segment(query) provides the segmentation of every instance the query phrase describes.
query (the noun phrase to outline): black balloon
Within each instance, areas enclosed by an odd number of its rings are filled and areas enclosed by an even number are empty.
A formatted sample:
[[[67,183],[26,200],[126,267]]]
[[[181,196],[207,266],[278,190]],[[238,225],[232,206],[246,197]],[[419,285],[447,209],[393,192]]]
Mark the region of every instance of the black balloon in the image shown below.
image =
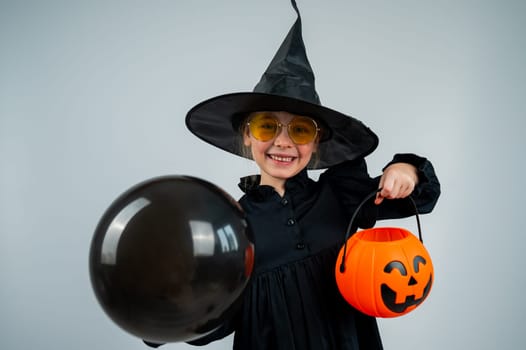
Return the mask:
[[[254,256],[249,230],[242,211],[237,202],[216,186],[203,180],[187,176],[164,176],[145,181],[128,190],[112,203],[100,220],[94,234],[90,248],[89,265],[92,287],[99,302],[105,312],[116,324],[129,333],[148,341],[161,343],[187,341],[204,336],[219,327],[235,310],[241,295],[251,275]]]

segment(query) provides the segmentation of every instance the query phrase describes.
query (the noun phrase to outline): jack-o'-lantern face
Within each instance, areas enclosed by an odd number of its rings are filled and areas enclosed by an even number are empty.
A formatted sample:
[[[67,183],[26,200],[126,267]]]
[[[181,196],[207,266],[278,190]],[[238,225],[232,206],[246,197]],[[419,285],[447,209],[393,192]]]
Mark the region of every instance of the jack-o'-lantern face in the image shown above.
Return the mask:
[[[426,259],[420,255],[413,257],[412,266],[407,266],[402,262],[397,260],[391,261],[386,264],[383,271],[387,275],[384,283],[380,283],[381,295],[383,302],[388,309],[396,313],[403,313],[410,307],[415,307],[422,303],[429,293],[431,289],[433,279],[432,272]]]

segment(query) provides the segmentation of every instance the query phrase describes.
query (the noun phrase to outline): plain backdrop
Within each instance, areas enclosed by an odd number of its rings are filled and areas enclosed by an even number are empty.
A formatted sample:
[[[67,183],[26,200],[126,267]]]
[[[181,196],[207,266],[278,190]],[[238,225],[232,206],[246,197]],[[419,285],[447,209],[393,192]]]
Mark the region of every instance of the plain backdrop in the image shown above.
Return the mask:
[[[140,340],[121,330],[106,316],[94,297],[88,274],[88,252],[94,229],[103,212],[118,195],[144,179],[167,174],[193,175],[217,184],[237,199],[241,194],[237,187],[238,178],[257,170],[252,163],[214,148],[191,135],[183,123],[186,112],[199,101],[227,92],[252,91],[296,17],[288,0],[240,0],[62,1],[0,0],[0,349],[146,349]],[[526,278],[524,218],[524,196],[526,109],[526,1],[468,0],[332,1],[298,0],[308,55],[316,75],[317,90],[324,105],[359,118],[381,136],[378,150],[367,158],[371,175],[377,175],[395,152],[413,152],[432,159],[444,191],[434,212],[421,218],[425,243],[433,259],[436,275],[435,284],[427,301],[407,316],[379,320],[385,349],[472,349],[485,350],[526,348],[524,333],[526,321]],[[209,349],[230,349],[232,337],[205,347]],[[398,221],[394,224],[414,229],[414,218]],[[191,349],[187,344],[168,344],[165,349]]]

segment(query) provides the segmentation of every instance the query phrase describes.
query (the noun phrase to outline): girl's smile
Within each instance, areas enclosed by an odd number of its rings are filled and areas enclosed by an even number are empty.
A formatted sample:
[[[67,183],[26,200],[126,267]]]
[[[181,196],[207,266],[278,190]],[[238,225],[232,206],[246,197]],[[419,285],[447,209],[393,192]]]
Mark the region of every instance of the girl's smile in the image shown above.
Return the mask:
[[[269,159],[270,158],[278,164],[288,165],[289,164],[298,157],[293,156],[276,154],[268,154]]]

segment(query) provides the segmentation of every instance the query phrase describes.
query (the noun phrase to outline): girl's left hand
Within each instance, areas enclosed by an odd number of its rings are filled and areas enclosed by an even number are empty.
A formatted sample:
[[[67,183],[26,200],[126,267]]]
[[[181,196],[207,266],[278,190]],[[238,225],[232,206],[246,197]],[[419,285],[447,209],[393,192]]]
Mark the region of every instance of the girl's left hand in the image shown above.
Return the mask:
[[[418,176],[416,167],[407,163],[395,163],[388,166],[384,171],[379,184],[381,191],[376,194],[375,204],[379,205],[382,202],[384,198],[391,199],[405,198],[412,193],[418,181]]]

